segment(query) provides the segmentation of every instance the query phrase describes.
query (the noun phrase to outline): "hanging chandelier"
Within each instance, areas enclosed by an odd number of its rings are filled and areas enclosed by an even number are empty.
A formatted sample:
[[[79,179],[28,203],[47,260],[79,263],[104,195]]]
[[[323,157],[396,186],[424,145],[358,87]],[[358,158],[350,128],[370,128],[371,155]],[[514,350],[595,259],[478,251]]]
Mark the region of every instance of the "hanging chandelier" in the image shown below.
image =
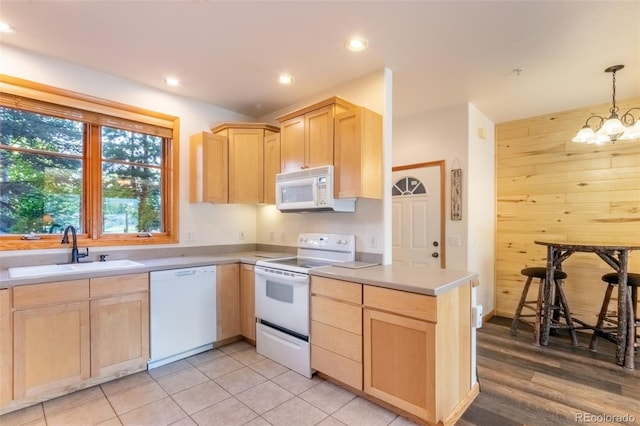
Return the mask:
[[[628,110],[619,117],[618,112],[619,108],[616,105],[616,72],[624,68],[624,65],[614,65],[605,69],[605,72],[612,73],[612,105],[609,111],[611,115],[607,118],[596,115],[589,116],[586,121],[583,127],[572,140],[573,142],[584,143],[591,143],[600,144],[606,142],[620,140],[628,140],[640,138],[640,113],[637,120],[631,112],[635,110],[640,111],[640,108],[635,107]],[[589,123],[591,120],[595,121],[595,132]]]

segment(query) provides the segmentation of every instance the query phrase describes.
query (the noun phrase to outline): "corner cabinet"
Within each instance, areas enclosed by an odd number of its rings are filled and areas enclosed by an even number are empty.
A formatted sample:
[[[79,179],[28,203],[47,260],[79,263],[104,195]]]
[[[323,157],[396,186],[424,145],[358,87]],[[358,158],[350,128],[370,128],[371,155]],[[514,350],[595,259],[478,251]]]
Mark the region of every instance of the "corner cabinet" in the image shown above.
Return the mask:
[[[361,198],[382,199],[383,176],[382,157],[382,116],[365,108],[358,107],[335,115],[335,151],[334,155],[335,177],[335,198]]]
[[[280,131],[278,127],[263,123],[223,123],[211,129],[214,134],[226,138],[228,145],[228,197],[228,203],[256,204],[264,202],[264,141],[266,137]]]
[[[355,108],[357,106],[338,97],[333,97],[275,118],[280,124],[281,146],[281,172],[294,171],[307,168],[334,164],[334,117],[341,112]]]
[[[263,123],[222,123],[212,128],[212,133],[203,132],[190,136],[190,202],[197,202],[255,204],[264,202],[264,138],[280,131],[278,127]]]

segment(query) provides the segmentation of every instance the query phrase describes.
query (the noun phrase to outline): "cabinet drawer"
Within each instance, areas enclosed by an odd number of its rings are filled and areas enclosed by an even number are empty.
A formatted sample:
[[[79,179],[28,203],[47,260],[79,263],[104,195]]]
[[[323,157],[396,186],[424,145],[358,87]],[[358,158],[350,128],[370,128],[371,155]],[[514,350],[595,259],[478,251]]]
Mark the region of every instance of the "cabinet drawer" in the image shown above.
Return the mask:
[[[317,296],[312,296],[311,305],[311,319],[337,328],[345,330],[358,335],[362,335],[362,308],[359,306],[351,305]]]
[[[24,309],[43,306],[75,301],[86,300],[89,296],[89,279],[77,280],[19,286],[13,287],[13,305],[14,309]]]
[[[311,364],[312,368],[361,391],[363,388],[363,365],[359,363],[312,344],[311,347]]]
[[[338,280],[322,277],[313,276],[311,280],[311,288],[312,294],[321,295],[353,303],[360,304],[362,303],[362,285],[346,281]]]
[[[330,351],[348,358],[360,363],[362,362],[362,336],[340,329],[315,321],[311,321],[311,340],[312,344],[321,347]]]
[[[433,322],[437,322],[437,298],[435,297],[389,289],[365,285],[363,290],[364,304],[367,307],[376,308],[394,313],[427,321]]]
[[[149,288],[149,279],[147,273],[142,273],[140,274],[132,274],[107,277],[93,278],[90,281],[90,297],[101,297],[122,294],[146,292]]]

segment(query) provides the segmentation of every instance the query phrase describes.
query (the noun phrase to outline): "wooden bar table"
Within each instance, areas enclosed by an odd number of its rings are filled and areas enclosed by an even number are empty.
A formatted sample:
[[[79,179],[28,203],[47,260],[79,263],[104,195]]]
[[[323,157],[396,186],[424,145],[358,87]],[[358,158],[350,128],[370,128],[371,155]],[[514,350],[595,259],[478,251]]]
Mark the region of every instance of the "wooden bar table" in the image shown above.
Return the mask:
[[[616,356],[616,364],[634,370],[634,315],[630,292],[627,288],[627,268],[629,252],[640,249],[640,245],[606,244],[593,244],[546,241],[535,241],[536,244],[547,246],[546,280],[543,295],[543,311],[536,316],[535,342],[541,345],[548,345],[552,311],[552,290],[555,286],[553,270],[557,269],[561,270],[563,262],[575,252],[583,252],[594,253],[618,273],[618,322]]]

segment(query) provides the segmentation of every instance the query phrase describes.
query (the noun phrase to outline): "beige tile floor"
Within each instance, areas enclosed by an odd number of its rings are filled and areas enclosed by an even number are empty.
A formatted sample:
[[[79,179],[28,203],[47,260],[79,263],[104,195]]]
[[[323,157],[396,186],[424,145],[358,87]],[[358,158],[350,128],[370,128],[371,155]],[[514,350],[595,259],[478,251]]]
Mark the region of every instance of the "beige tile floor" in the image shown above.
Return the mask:
[[[0,417],[0,426],[27,425],[31,426],[146,425],[153,426],[172,425],[181,426],[286,425],[297,426],[312,425],[331,426],[335,425],[372,426],[383,425],[402,426],[414,423],[333,384],[316,377],[308,379],[256,353],[255,348],[249,344],[241,341],[148,371],[142,372],[17,411]]]

